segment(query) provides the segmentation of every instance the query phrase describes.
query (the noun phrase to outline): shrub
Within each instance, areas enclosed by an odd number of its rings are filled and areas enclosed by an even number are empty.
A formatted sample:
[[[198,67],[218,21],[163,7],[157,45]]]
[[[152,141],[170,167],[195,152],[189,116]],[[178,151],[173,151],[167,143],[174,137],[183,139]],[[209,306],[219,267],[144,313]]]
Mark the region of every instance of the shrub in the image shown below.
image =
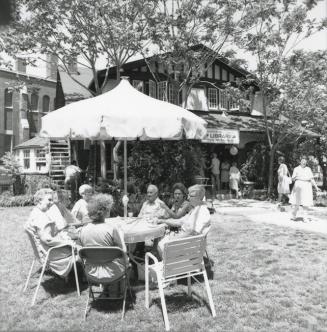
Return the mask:
[[[129,153],[128,168],[128,175],[134,178],[136,187],[140,188],[141,192],[145,192],[146,186],[150,183],[156,184],[159,188],[170,187],[177,182],[181,182],[188,187],[194,183],[195,176],[199,173],[201,159],[198,155],[198,147],[199,143],[194,141],[183,140],[181,141],[161,141],[145,142],[134,142]]]
[[[10,207],[25,206],[29,206],[34,205],[33,200],[33,195],[20,195],[14,196],[4,195],[0,195],[0,206],[5,207]]]

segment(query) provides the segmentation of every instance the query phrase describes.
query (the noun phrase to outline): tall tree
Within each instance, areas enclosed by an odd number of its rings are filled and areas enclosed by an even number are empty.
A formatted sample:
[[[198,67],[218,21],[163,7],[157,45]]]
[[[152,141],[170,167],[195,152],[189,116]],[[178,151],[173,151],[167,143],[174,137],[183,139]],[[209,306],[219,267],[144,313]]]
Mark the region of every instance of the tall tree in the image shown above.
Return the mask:
[[[297,109],[298,102],[294,93],[289,90],[294,82],[294,72],[290,72],[292,64],[290,62],[289,57],[295,47],[304,39],[316,32],[327,27],[326,20],[319,22],[308,17],[309,11],[315,6],[317,1],[308,1],[304,3],[294,0],[253,0],[245,13],[245,18],[242,23],[246,32],[234,39],[240,48],[252,55],[256,62],[255,76],[251,78],[253,83],[260,89],[262,97],[262,108],[266,131],[266,135],[269,148],[269,165],[268,194],[272,193],[273,183],[273,170],[275,154],[280,144],[286,140],[298,139],[304,132],[299,125],[299,121],[305,117],[304,108]],[[293,76],[288,77],[291,73]]]
[[[184,91],[184,108],[187,103],[187,98],[194,84],[200,81],[200,78],[207,69],[211,66],[215,59],[223,57],[224,46],[228,45],[232,35],[240,35],[241,23],[244,19],[245,8],[249,5],[247,0],[231,0],[227,1],[215,0],[159,0],[156,14],[149,20],[150,34],[151,40],[155,51],[155,55],[148,64],[150,69],[153,68],[153,62],[159,63],[165,70],[166,79],[176,85],[179,91]],[[157,81],[162,80],[162,77],[156,76],[154,71],[152,71]]]
[[[60,69],[68,73],[74,81],[89,90],[91,94],[100,95],[107,82],[107,75],[101,85],[97,76],[97,64],[100,58],[104,59],[106,69],[113,65],[117,66],[117,79],[119,79],[120,67],[133,56],[138,53],[147,45],[147,33],[148,17],[152,15],[156,7],[156,1],[146,0],[46,0],[16,0],[22,13],[18,20],[8,28],[6,32],[2,34],[2,38],[8,52],[14,55],[23,54],[29,59],[36,54],[52,54],[58,58]],[[95,85],[95,92],[91,90],[76,78],[76,67],[73,71],[71,64],[77,61],[82,66],[89,68],[92,72]]]

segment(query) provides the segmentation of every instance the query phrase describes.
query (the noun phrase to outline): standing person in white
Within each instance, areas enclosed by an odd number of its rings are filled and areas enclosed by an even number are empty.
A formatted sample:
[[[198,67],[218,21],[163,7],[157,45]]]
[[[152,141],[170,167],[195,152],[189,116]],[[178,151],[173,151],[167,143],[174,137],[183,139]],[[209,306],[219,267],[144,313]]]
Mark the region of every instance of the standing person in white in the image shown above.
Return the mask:
[[[320,191],[314,179],[313,174],[311,170],[307,165],[307,160],[304,156],[301,159],[300,165],[295,168],[292,175],[292,179],[295,183],[290,197],[290,203],[294,206],[292,214],[293,217],[292,220],[296,220],[296,216],[300,206],[301,205],[306,211],[308,207],[313,206],[313,195],[312,186],[314,186],[317,191]],[[305,219],[302,220],[305,221]]]
[[[279,167],[277,171],[278,177],[278,184],[277,188],[278,194],[278,203],[281,204],[283,196],[286,195],[290,194],[289,184],[290,186],[289,177],[289,172],[287,167],[285,163],[285,158],[281,156],[278,159]]]
[[[211,171],[211,173],[212,185],[214,189],[220,190],[220,161],[217,157],[217,154],[213,152],[212,157],[211,164],[209,168]]]

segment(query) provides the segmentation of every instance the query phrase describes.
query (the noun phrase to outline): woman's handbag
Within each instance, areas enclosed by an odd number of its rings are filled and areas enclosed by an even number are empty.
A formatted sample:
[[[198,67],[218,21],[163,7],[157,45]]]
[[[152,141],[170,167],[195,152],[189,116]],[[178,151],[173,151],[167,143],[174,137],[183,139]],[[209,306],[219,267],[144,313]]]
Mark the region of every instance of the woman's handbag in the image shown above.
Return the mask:
[[[292,182],[292,178],[288,176],[285,176],[285,182],[290,185]]]

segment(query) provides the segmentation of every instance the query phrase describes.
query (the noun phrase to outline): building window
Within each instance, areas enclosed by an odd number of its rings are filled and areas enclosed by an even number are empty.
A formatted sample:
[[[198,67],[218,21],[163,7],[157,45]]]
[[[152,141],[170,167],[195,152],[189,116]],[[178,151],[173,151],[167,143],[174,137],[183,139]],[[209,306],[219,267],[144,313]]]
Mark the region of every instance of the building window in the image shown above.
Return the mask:
[[[5,130],[13,130],[13,93],[10,89],[6,88],[4,94],[5,92],[5,107],[4,118]]]
[[[207,77],[211,79],[213,78],[213,67],[211,64],[208,68],[207,73]]]
[[[222,110],[228,110],[228,97],[226,91],[222,90],[219,90],[219,109]]]
[[[30,129],[34,129],[31,131],[36,133],[37,131],[38,133],[39,125],[39,117],[37,112],[33,112],[31,116],[32,116],[33,127]]]
[[[44,114],[48,113],[50,109],[49,110],[50,104],[50,97],[46,95],[43,96],[42,105],[42,111]]]
[[[132,83],[133,87],[139,91],[143,93],[144,93],[144,82],[140,80],[133,80]]]
[[[208,105],[209,109],[212,109],[217,110],[218,108],[218,102],[217,89],[213,88],[209,88],[208,91]]]
[[[235,81],[235,79],[234,75],[230,73],[229,75],[229,79],[231,82]]]
[[[31,110],[34,111],[38,111],[38,95],[36,93],[32,93],[31,98]]]
[[[163,82],[158,82],[157,87],[158,88],[157,97],[159,100],[163,100],[166,101],[167,99],[167,81],[161,81]]]
[[[24,169],[29,169],[30,167],[30,150],[23,150],[23,155]]]
[[[227,70],[223,69],[222,69],[222,79],[223,81],[227,81],[229,79],[227,78],[228,76]]]
[[[156,93],[156,83],[154,81],[150,80],[149,81],[149,96],[155,98],[156,98],[157,94]]]
[[[220,67],[217,65],[215,65],[215,76],[214,74],[215,78],[215,79],[220,80],[221,78],[220,71]]]
[[[36,152],[36,169],[39,171],[43,170],[43,169],[46,165],[46,158],[45,149],[37,149]]]
[[[177,105],[179,104],[178,97],[179,91],[178,87],[179,88],[177,83],[173,82],[174,83],[170,83],[168,87],[168,102],[169,102],[173,104]]]

